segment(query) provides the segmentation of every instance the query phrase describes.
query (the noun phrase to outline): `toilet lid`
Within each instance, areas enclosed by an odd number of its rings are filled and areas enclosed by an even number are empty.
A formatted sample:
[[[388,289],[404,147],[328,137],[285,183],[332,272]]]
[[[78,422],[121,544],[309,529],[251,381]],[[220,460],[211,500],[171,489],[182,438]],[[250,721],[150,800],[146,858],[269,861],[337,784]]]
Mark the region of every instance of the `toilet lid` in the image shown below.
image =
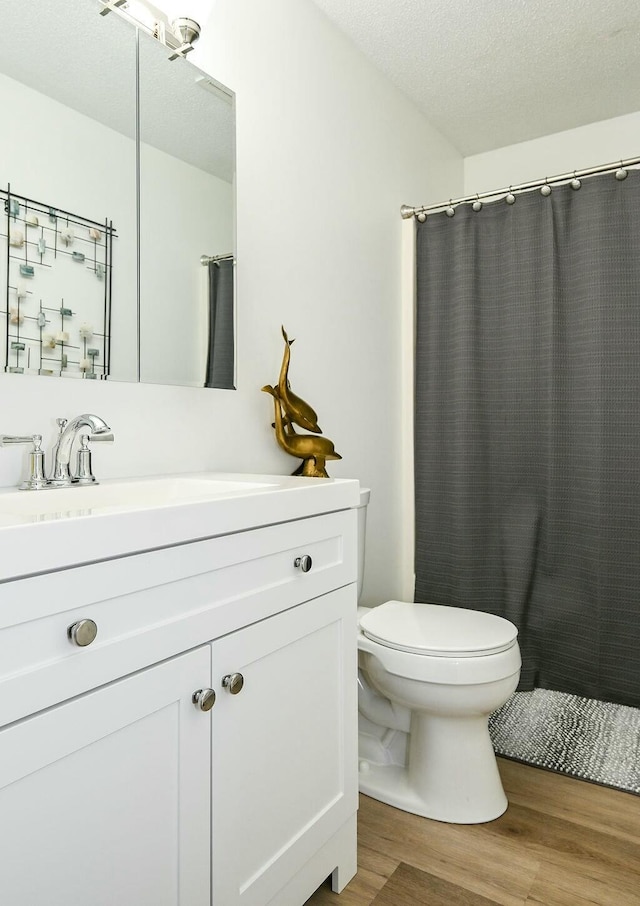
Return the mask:
[[[416,654],[445,657],[467,657],[488,655],[506,650],[515,644],[518,632],[516,626],[506,619],[487,613],[440,605],[389,601],[368,611],[360,620],[360,627],[368,638],[385,646]]]

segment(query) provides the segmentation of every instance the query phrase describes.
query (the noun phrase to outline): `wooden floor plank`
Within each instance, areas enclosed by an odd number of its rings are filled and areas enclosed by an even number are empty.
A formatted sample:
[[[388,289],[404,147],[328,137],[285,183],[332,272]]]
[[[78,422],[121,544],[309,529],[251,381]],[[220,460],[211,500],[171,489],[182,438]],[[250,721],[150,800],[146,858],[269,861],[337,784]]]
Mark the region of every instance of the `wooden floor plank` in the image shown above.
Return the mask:
[[[394,809],[362,795],[360,837],[371,847],[380,846],[387,855],[490,899],[501,906],[523,906],[539,866],[539,859],[516,842],[486,832],[487,825],[457,825],[438,822]]]
[[[627,877],[640,888],[640,845],[633,840],[626,840],[565,819],[546,814],[512,803],[507,812],[501,819],[486,826],[487,832],[511,844],[517,840],[517,845],[539,861],[564,869],[573,868],[593,878]]]
[[[640,797],[602,787],[499,758],[500,769],[511,806],[501,818],[483,825],[454,825],[431,821],[393,808],[362,795],[358,822],[359,872],[341,895],[333,894],[326,885],[312,896],[307,906],[422,906],[529,906],[640,906]]]
[[[572,867],[561,867],[548,863],[543,863],[526,902],[526,906],[593,906],[640,906],[640,886],[635,878],[627,872],[617,872],[598,877]]]
[[[380,880],[380,887],[382,887],[397,868],[399,863],[398,860],[392,858],[367,845],[365,841],[359,841],[358,852],[358,864],[377,876]]]
[[[554,815],[626,839],[634,839],[640,843],[640,797],[631,793],[626,793],[542,769],[531,769],[517,762],[499,758],[498,763],[505,791],[510,802],[526,806],[550,815]]]
[[[487,899],[402,862],[383,889],[374,900],[372,906],[493,906],[493,902]]]

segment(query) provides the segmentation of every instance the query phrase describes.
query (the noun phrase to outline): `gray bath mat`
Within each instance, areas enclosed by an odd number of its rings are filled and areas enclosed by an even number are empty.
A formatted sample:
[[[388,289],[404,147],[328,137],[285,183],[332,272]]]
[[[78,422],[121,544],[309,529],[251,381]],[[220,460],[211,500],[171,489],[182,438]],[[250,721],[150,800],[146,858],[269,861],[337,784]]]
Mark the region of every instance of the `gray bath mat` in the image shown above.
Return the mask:
[[[530,692],[517,692],[489,719],[489,728],[496,753],[523,762],[640,795],[640,709],[582,698],[574,695],[541,689]]]

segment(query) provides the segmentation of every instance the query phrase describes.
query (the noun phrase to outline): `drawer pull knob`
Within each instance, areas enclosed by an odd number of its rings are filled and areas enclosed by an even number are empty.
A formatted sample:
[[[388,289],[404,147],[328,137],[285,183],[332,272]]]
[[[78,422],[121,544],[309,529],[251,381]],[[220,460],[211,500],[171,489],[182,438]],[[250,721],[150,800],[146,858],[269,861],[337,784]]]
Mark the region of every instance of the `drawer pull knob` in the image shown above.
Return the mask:
[[[201,711],[206,712],[210,711],[213,707],[215,703],[216,697],[215,690],[208,688],[206,689],[200,689],[193,693],[192,701]]]
[[[68,627],[68,637],[72,643],[80,647],[85,647],[91,644],[96,638],[98,629],[97,625],[92,619],[84,619],[75,623]]]
[[[301,557],[297,557],[294,561],[294,567],[299,568],[305,573],[309,572],[311,570],[313,562],[311,556],[305,555]]]
[[[223,677],[222,682],[222,686],[233,695],[237,694],[242,690],[244,683],[244,676],[240,673],[233,673]]]

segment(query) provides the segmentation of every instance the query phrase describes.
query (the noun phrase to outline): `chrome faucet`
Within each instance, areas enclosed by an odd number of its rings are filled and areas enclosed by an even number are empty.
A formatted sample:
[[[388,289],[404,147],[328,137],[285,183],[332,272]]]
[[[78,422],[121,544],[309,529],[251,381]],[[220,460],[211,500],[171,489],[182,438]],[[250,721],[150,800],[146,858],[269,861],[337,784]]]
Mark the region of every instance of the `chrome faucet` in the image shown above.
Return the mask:
[[[95,483],[95,478],[91,475],[89,466],[89,478],[84,472],[80,478],[71,475],[70,466],[70,461],[72,446],[81,429],[90,428],[89,440],[113,441],[114,437],[110,427],[99,417],[92,414],[82,414],[69,421],[65,419],[57,419],[59,430],[57,441],[52,453],[53,457],[53,469],[51,477],[48,483],[48,487],[65,487],[73,484],[90,482]],[[86,441],[83,452],[87,453]]]

